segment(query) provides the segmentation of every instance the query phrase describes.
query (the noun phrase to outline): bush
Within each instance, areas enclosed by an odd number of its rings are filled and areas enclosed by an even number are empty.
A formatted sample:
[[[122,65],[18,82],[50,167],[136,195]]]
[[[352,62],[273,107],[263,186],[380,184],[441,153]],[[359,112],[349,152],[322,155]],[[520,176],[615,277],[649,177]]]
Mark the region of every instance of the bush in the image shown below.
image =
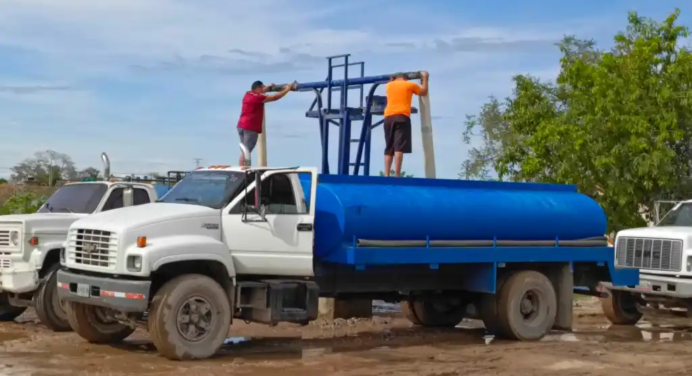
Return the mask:
[[[34,213],[47,201],[48,197],[36,193],[31,191],[17,191],[7,199],[0,207],[0,215],[17,214],[27,214]]]

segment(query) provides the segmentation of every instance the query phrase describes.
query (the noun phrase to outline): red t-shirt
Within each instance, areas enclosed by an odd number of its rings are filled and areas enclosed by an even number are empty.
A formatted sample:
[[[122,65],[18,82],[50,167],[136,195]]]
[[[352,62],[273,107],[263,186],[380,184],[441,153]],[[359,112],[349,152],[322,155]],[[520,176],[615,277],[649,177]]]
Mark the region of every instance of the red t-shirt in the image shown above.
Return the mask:
[[[262,125],[264,110],[264,101],[266,97],[265,95],[252,92],[247,92],[243,98],[240,118],[238,122],[238,127],[247,130],[259,133],[262,133]]]

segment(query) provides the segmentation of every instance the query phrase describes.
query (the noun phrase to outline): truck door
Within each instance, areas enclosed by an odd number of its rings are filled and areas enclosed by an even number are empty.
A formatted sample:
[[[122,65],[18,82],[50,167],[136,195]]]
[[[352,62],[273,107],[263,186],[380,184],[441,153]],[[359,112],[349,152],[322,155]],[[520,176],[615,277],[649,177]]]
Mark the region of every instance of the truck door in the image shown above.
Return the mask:
[[[244,191],[232,200],[228,207],[224,209],[222,221],[224,242],[228,245],[238,274],[280,275],[291,276],[313,276],[313,253],[315,206],[315,194],[317,173],[316,169],[298,169],[294,170],[270,171],[264,173],[262,179],[261,200],[265,208],[265,221],[257,213],[250,211],[244,221],[243,210],[246,201],[254,205],[254,181],[246,187],[247,197]],[[309,195],[305,195],[300,183],[299,174],[305,179],[305,173],[312,177],[311,191]],[[306,202],[305,196],[310,198],[310,202]]]

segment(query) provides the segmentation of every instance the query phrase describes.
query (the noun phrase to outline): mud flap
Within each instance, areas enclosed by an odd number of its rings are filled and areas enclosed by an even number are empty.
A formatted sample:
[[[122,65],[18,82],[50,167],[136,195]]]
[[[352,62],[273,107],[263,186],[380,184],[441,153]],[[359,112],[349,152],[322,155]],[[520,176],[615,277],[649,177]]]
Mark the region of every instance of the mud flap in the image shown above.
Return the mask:
[[[572,331],[573,313],[573,301],[574,283],[572,266],[569,262],[561,265],[556,265],[550,269],[549,277],[554,286],[557,299],[557,312],[553,329],[559,330]]]

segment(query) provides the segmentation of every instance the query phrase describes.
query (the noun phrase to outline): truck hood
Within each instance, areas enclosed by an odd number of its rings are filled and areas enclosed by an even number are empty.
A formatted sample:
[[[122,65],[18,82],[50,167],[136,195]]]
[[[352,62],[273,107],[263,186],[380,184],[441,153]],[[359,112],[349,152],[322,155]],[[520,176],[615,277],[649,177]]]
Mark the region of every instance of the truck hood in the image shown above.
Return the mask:
[[[89,215],[88,214],[68,213],[34,213],[32,214],[21,214],[0,216],[0,227],[9,224],[15,224],[24,225],[25,231],[32,234],[37,235],[44,233],[50,234],[53,233],[66,233],[71,224],[76,221]]]
[[[634,237],[668,239],[679,239],[689,241],[692,237],[692,227],[676,226],[664,226],[660,227],[647,227],[624,230],[618,232],[617,237],[627,236],[628,237]]]
[[[126,229],[130,229],[142,227],[147,225],[186,218],[204,217],[212,215],[218,215],[219,210],[203,206],[186,204],[164,203],[151,203],[98,213],[82,219],[75,223],[72,227],[83,229],[106,230],[110,231],[121,232]]]

